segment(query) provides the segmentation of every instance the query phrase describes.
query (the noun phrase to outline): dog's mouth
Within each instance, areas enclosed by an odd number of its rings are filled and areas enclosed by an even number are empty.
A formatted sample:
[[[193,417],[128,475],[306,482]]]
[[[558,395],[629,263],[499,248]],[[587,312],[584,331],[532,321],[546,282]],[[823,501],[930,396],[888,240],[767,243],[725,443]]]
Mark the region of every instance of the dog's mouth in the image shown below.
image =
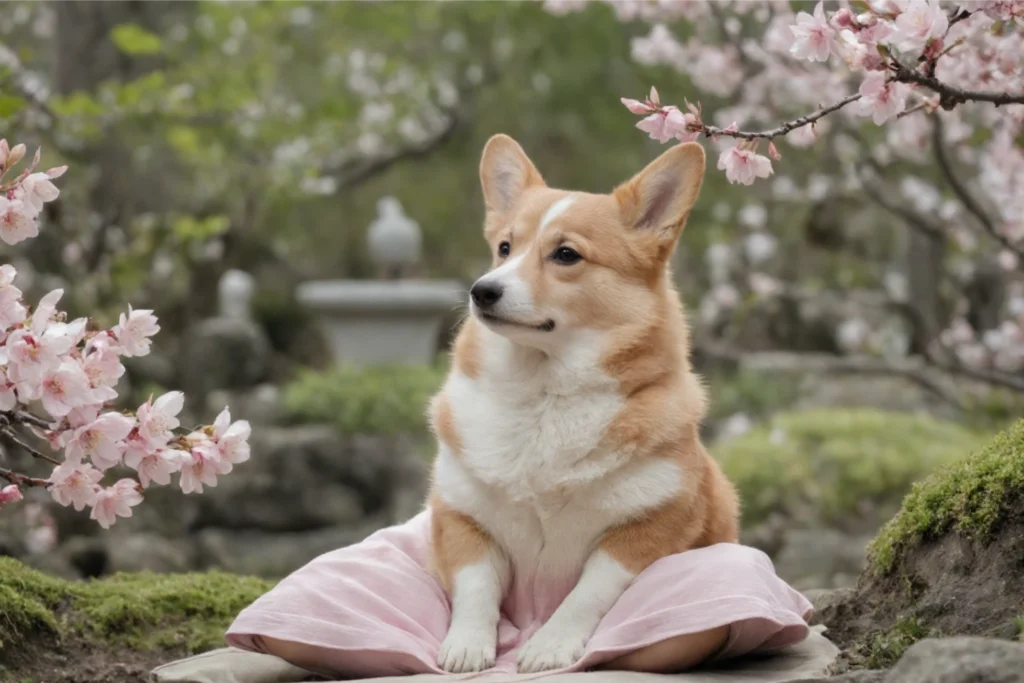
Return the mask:
[[[516,321],[489,313],[476,309],[477,316],[486,323],[495,326],[513,326],[545,332],[551,332],[555,327],[555,320],[549,319],[541,323],[527,323]]]

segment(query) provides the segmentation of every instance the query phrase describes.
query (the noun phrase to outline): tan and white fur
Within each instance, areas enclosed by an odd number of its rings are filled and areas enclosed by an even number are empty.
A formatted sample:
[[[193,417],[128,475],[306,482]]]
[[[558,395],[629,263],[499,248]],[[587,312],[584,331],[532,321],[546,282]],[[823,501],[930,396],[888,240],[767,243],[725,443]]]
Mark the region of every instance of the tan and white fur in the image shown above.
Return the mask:
[[[514,576],[553,579],[579,577],[576,585],[548,621],[520,649],[517,666],[522,673],[562,668],[578,660],[599,622],[638,573],[662,556],[737,538],[738,505],[734,490],[700,443],[698,430],[705,411],[705,393],[690,364],[687,323],[670,275],[669,260],[701,187],[706,157],[700,145],[689,143],[670,149],[610,195],[550,189],[520,146],[509,137],[498,135],[485,146],[480,171],[486,208],[485,235],[494,256],[493,267],[471,289],[470,316],[456,337],[451,374],[431,405],[432,424],[439,442],[429,503],[432,510],[432,567],[452,598],[452,622],[439,654],[439,666],[450,672],[480,671],[495,664],[499,606]]]

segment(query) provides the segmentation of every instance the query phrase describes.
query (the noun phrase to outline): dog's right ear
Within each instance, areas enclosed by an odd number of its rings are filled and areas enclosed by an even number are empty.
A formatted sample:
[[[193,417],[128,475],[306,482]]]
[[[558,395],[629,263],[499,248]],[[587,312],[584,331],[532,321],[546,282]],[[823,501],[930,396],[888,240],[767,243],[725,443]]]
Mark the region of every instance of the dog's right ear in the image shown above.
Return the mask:
[[[490,138],[483,151],[480,167],[480,175],[485,203],[487,210],[502,213],[506,212],[516,203],[527,188],[537,185],[545,185],[541,175],[518,143],[507,135],[499,134]]]

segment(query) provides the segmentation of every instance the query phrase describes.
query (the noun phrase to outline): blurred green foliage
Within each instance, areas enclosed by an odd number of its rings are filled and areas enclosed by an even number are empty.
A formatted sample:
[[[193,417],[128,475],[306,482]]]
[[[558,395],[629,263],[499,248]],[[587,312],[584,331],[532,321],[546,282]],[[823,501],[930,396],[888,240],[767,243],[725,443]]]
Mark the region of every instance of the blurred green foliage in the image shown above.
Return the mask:
[[[447,370],[443,362],[433,366],[382,365],[359,368],[336,366],[323,371],[305,370],[284,388],[284,419],[291,423],[324,423],[334,425],[342,434],[408,434],[419,437],[428,434],[427,410],[430,397],[441,388]]]
[[[915,481],[956,460],[963,459],[985,441],[986,436],[959,425],[921,414],[896,413],[867,409],[829,409],[780,414],[745,435],[721,442],[711,449],[740,493],[745,525],[755,524],[774,512],[841,525],[867,506],[871,509],[897,504]]]

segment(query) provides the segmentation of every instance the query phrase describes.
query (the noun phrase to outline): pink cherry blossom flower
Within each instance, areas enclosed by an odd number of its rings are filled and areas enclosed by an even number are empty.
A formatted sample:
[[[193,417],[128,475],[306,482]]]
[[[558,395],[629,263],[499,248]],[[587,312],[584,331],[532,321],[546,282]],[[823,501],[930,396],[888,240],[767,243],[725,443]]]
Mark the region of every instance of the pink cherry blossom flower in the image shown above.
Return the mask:
[[[94,465],[102,471],[112,467],[120,462],[122,454],[121,441],[126,438],[134,426],[134,421],[128,417],[115,412],[108,412],[101,415],[90,424],[76,429],[66,448],[66,461],[80,463],[84,457],[90,457]]]
[[[220,474],[226,474],[230,472],[233,465],[242,463],[250,459],[250,447],[248,440],[251,433],[249,421],[241,420],[231,423],[229,408],[224,408],[213,423],[213,439],[216,443],[219,450],[221,465],[219,470]]]
[[[94,404],[96,403],[77,406],[71,410],[65,418],[72,430],[88,425],[97,419],[102,408],[102,404]]]
[[[63,289],[54,289],[41,298],[33,314],[31,324],[31,331],[37,335],[42,335],[51,323],[57,312],[56,306],[63,294]]]
[[[920,51],[930,39],[938,39],[942,38],[949,26],[946,12],[940,5],[938,0],[911,0],[904,11],[897,16],[894,23],[895,29],[890,39],[893,45],[903,51]]]
[[[626,98],[620,98],[620,100],[627,108],[631,113],[639,115],[646,115],[652,112],[652,107],[640,101]]]
[[[126,370],[117,354],[109,348],[96,348],[85,356],[83,362],[83,367],[93,386],[114,387]]]
[[[44,409],[54,417],[62,417],[68,414],[75,407],[92,403],[91,387],[87,376],[79,363],[73,360],[63,361],[56,369],[50,369],[44,374],[41,384],[41,398]]]
[[[824,13],[823,2],[819,1],[814,10],[813,16],[802,11],[797,14],[795,24],[790,27],[794,41],[790,49],[791,53],[798,59],[807,59],[811,61],[827,61],[832,52],[838,52],[835,37],[834,29],[829,25]]]
[[[215,487],[217,483],[217,476],[222,468],[219,449],[205,434],[196,432],[189,435],[187,439],[191,445],[189,453],[181,468],[180,487],[184,493],[202,493],[204,485]]]
[[[724,170],[730,183],[739,183],[745,185],[751,185],[756,178],[766,178],[773,173],[771,162],[768,158],[746,149],[742,149],[737,145],[726,150],[721,154],[717,166],[719,170]]]
[[[181,424],[177,417],[184,405],[184,394],[179,391],[172,391],[161,396],[154,401],[148,401],[138,409],[137,414],[140,435],[150,444],[156,446],[164,446],[172,435],[171,431]]]
[[[103,478],[103,473],[90,465],[66,462],[55,468],[49,479],[51,483],[49,490],[52,496],[57,503],[64,506],[73,505],[75,509],[81,511],[84,507],[93,505],[100,488],[98,482]]]
[[[23,500],[23,496],[18,486],[13,484],[0,488],[0,505],[11,503]]]
[[[5,368],[0,367],[0,410],[8,411],[14,409],[18,403],[18,398],[14,384],[7,379]]]
[[[105,530],[113,525],[118,517],[131,517],[133,513],[131,507],[140,504],[143,499],[138,483],[131,479],[118,480],[113,486],[102,489],[98,492],[89,518],[96,520]]]
[[[857,103],[860,115],[865,116],[871,116],[875,124],[880,125],[897,115],[905,109],[908,87],[904,84],[896,82],[886,82],[886,77],[883,72],[873,71],[867,74],[859,89],[862,98]]]
[[[0,267],[0,341],[4,338],[11,327],[25,321],[27,317],[27,310],[21,302],[22,293],[20,289],[14,286],[13,282],[17,272],[12,265],[5,264]]]
[[[51,176],[47,173],[38,172],[29,175],[21,181],[21,186],[25,194],[24,201],[31,206],[32,206],[36,213],[41,211],[45,202],[54,201],[59,195],[59,190],[50,180]]]
[[[688,128],[689,124],[695,123],[695,117],[691,114],[684,114],[677,108],[673,106],[668,106],[636,123],[636,127],[649,134],[651,138],[661,142],[666,142],[674,137],[682,142],[694,140],[698,137],[698,132],[691,132]]]
[[[148,453],[140,448],[130,448],[126,452],[124,458],[125,464],[138,472],[140,483],[147,488],[151,482],[161,485],[168,485],[171,481],[171,474],[180,470],[185,462],[190,459],[189,455],[179,450],[161,448]]]
[[[129,308],[129,314],[122,313],[118,325],[111,330],[117,340],[123,354],[130,357],[135,356],[144,356],[149,353],[151,342],[149,338],[157,333],[160,329],[156,319],[151,310],[133,310]]]
[[[32,206],[19,199],[9,199],[4,196],[0,196],[0,240],[9,245],[14,245],[25,240],[36,237],[39,233],[36,213]]]

